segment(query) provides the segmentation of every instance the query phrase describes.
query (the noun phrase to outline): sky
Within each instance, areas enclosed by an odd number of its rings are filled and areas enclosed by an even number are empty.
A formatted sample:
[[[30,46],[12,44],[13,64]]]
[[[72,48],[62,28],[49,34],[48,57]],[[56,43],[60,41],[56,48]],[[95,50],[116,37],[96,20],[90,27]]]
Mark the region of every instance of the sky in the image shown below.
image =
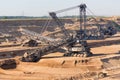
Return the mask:
[[[71,7],[78,5],[82,3],[85,3],[90,10],[96,15],[103,16],[120,16],[120,0],[0,0],[0,16],[47,16],[49,12],[54,11],[55,11]],[[68,12],[67,14],[67,12],[63,14],[65,15],[69,15],[69,13],[70,13],[72,16],[72,13],[73,13],[74,16],[75,12]]]

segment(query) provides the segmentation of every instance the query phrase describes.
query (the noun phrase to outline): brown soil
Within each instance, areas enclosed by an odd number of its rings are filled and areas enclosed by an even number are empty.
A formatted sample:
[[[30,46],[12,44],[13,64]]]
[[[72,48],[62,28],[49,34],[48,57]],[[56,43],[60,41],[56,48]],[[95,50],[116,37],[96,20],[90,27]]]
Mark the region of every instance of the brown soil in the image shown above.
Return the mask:
[[[110,42],[106,44],[105,43],[96,47],[93,46],[98,44],[92,44],[92,48],[91,51],[95,54],[91,57],[86,58],[72,57],[62,57],[63,53],[58,52],[49,54],[42,57],[42,58],[39,62],[33,63],[27,63],[19,61],[19,59],[18,59],[26,50],[30,50],[32,48],[24,47],[15,47],[1,48],[0,51],[1,54],[0,59],[2,61],[4,61],[4,59],[15,58],[13,59],[17,61],[18,62],[12,65],[2,65],[0,69],[0,80],[80,80],[98,80],[97,74],[100,72],[106,72],[108,76],[99,80],[119,80],[120,70],[120,54],[118,54],[120,50],[120,46],[117,42],[117,45],[116,42],[111,44],[112,40],[120,40],[120,39],[117,34],[115,37],[109,38],[105,40],[93,41],[89,41],[88,43],[90,44],[96,42],[99,44],[104,43],[102,42],[107,41],[109,40]],[[14,52],[15,50],[15,54],[13,54],[13,50]],[[8,68],[11,67],[13,68]],[[11,51],[12,53],[10,53]],[[10,55],[11,54],[13,55]]]
[[[70,57],[60,57],[64,54],[57,52],[59,53],[54,53],[43,56],[43,57],[39,62],[35,63],[25,63],[21,62],[17,65],[15,69],[0,69],[0,79],[3,80],[63,80],[67,79],[70,80],[70,78],[76,78],[76,80],[77,80],[77,77],[83,79],[91,79],[96,78],[96,75],[95,75],[91,77],[87,77],[86,78],[85,73],[87,74],[87,72],[91,72],[92,75],[92,72],[95,72],[95,74],[100,71],[102,71],[103,65],[106,65],[106,63],[104,62],[108,61],[110,63],[114,63],[113,66],[116,66],[116,64],[120,63],[120,60],[118,60],[113,56],[118,56],[120,59],[120,55],[114,54],[112,53],[115,53],[119,51],[120,49],[120,45],[114,45],[110,46],[105,46],[94,48],[92,48],[92,52],[96,54],[92,57],[88,58]],[[111,76],[103,79],[115,80],[112,78],[119,78],[119,76],[112,74],[116,74],[113,71],[109,70],[108,73]],[[88,62],[83,62],[82,64],[81,60],[88,60]],[[120,71],[119,70],[120,69],[114,69],[117,70],[118,75]],[[110,66],[112,64],[107,64],[107,66]],[[75,61],[77,61],[76,65],[75,62]],[[66,61],[65,62],[65,63],[62,62]],[[105,55],[108,54],[110,55]],[[112,57],[114,58],[111,58]]]

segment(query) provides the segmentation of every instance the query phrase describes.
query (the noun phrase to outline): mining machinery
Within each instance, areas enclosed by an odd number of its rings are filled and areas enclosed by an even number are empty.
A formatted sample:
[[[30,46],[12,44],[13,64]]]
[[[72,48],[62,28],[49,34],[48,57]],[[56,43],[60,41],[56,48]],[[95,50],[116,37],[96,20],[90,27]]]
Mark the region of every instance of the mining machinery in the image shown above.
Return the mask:
[[[86,40],[90,39],[94,37],[97,37],[98,38],[102,36],[100,26],[96,29],[98,30],[97,33],[93,33],[98,35],[96,36],[91,36],[91,34],[87,34],[90,32],[86,29],[86,8],[87,8],[86,4],[80,4],[80,5],[73,7],[61,10],[54,12],[50,12],[49,14],[59,27],[63,33],[64,33],[65,37],[63,40],[51,42],[53,43],[45,47],[36,49],[37,50],[26,52],[20,60],[24,62],[36,62],[40,60],[42,56],[50,53],[54,50],[55,50],[61,47],[65,46],[67,49],[64,55],[62,56],[66,56],[69,57],[67,56],[83,57],[87,57],[92,56],[92,53],[90,52],[90,48],[88,47],[87,42]],[[76,34],[74,35],[70,35],[68,31],[65,29],[64,25],[61,21],[57,16],[58,13],[63,13],[61,12],[68,11],[76,8],[79,8],[80,14],[80,29],[76,31]]]
[[[103,26],[101,29],[102,33],[106,36],[111,36],[117,33],[117,28],[116,30],[115,26],[112,21],[108,21],[106,26]],[[115,27],[112,27],[113,26]]]
[[[23,46],[35,47],[39,45],[37,44],[49,44],[54,42],[58,40],[48,37],[44,36],[43,36],[40,34],[33,31],[28,30],[23,28],[21,28],[17,31],[19,31],[24,35],[26,35],[28,40],[26,40],[22,43],[22,47]]]

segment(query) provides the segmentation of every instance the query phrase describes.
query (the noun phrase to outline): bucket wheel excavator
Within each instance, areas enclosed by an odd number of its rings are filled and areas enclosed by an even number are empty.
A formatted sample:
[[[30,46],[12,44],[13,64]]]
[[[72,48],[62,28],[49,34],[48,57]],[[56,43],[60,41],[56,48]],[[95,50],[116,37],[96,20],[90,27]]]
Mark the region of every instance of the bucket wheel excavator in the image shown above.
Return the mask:
[[[64,46],[67,48],[66,53],[62,56],[67,56],[82,57],[87,57],[92,56],[92,53],[90,52],[90,48],[88,47],[87,42],[86,40],[91,37],[90,36],[89,34],[88,36],[88,31],[86,29],[86,8],[87,8],[86,4],[80,4],[80,5],[73,7],[61,10],[54,12],[50,12],[49,14],[59,27],[64,34],[66,38],[63,39],[58,41],[54,41],[46,47],[42,48],[39,48],[33,51],[26,52],[22,57],[23,58],[20,58],[21,61],[26,62],[36,62],[40,60],[43,55],[50,54],[52,51]],[[65,29],[64,25],[61,21],[57,16],[58,13],[63,13],[61,12],[68,11],[76,8],[79,8],[80,14],[80,29],[76,31],[76,34],[74,35],[70,35],[69,32]],[[100,31],[99,30],[100,30],[98,26],[98,31],[98,32],[102,32]],[[101,37],[100,33],[99,34]]]

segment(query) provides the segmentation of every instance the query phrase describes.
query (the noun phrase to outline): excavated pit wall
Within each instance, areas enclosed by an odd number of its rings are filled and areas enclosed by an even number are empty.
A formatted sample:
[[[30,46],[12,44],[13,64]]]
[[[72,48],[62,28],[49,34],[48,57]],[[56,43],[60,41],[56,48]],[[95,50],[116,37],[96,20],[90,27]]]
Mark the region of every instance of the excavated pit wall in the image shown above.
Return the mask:
[[[21,33],[17,31],[20,27],[22,27],[29,30],[34,31],[38,33],[40,33],[43,26],[45,26],[45,25],[48,21],[48,19],[33,19],[29,20],[25,19],[27,20],[0,20],[0,32],[4,33],[11,34],[14,36],[21,36]],[[47,27],[47,31],[54,31],[57,25],[53,20],[50,20],[50,23],[48,29]],[[65,23],[68,24],[73,24],[74,23],[72,19],[61,19],[61,23],[62,21],[65,25]]]
[[[23,20],[0,20],[0,27],[1,27],[4,26],[2,27],[15,26],[28,25],[33,25],[42,26],[49,20],[47,19],[27,19]],[[72,19],[62,19],[60,20],[64,23],[73,23]],[[48,25],[54,26],[56,23],[52,20],[50,20],[50,24]]]
[[[118,55],[107,58],[106,58],[100,60],[103,62],[103,68],[107,70],[111,70],[120,69],[120,55],[118,53]]]

